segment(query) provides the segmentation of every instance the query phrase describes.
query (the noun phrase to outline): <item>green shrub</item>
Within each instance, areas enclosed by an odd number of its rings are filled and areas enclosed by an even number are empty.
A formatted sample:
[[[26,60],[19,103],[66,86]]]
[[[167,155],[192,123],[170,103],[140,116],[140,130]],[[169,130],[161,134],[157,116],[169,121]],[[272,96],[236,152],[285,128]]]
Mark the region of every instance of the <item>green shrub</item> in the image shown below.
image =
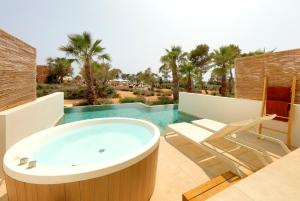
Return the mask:
[[[50,90],[42,89],[41,90],[37,90],[36,93],[37,97],[41,97],[47,95],[52,93],[48,91]]]
[[[73,104],[73,106],[85,106],[89,105],[87,100],[83,100],[78,102]]]
[[[86,96],[86,87],[76,85],[72,84],[38,84],[36,88],[37,89],[36,92],[38,97],[44,96],[56,92],[64,92],[64,98],[67,99],[78,99],[85,98]]]
[[[111,97],[114,98],[119,98],[121,96],[117,93],[116,93]]]
[[[170,91],[166,91],[168,92],[164,92],[163,91],[162,96],[171,96],[172,94],[172,92]]]
[[[140,96],[152,96],[155,94],[153,93],[155,92],[146,90],[138,89],[134,89],[133,92],[133,94]]]
[[[133,89],[133,94],[138,95],[140,91],[141,90],[135,89]]]
[[[119,86],[115,88],[118,90],[123,91],[132,91],[132,89],[127,86]]]
[[[78,99],[85,98],[86,96],[86,88],[84,87],[78,87],[76,88],[69,88],[63,89],[64,94],[64,98],[67,99]]]
[[[128,97],[120,98],[119,102],[122,103],[129,103],[138,102],[145,103],[146,101],[144,97],[137,96],[139,97]]]
[[[110,95],[116,93],[115,89],[113,89],[115,88],[110,85],[107,85],[105,88],[105,92]]]
[[[108,99],[99,99],[101,100],[96,100],[95,106],[96,105],[102,105],[109,104],[113,104],[112,100]],[[89,105],[87,100],[82,100],[78,102],[73,104],[73,106],[85,106]]]
[[[147,96],[154,96],[154,92],[150,91],[146,91],[145,94]]]
[[[111,85],[107,85],[102,89],[100,90],[102,91],[98,91],[99,98],[100,97],[104,98],[108,98],[117,97],[118,96],[117,92],[114,87],[111,86]]]
[[[108,99],[101,99],[96,101],[96,105],[100,105],[109,104],[113,104],[112,100]]]
[[[171,89],[173,84],[171,83],[163,83],[162,85],[161,83],[161,88]]]
[[[41,90],[43,88],[41,84],[37,84],[36,86],[36,90]]]
[[[149,102],[150,105],[161,105],[168,104],[172,104],[176,103],[172,98],[165,96],[161,96],[157,98],[157,100]]]

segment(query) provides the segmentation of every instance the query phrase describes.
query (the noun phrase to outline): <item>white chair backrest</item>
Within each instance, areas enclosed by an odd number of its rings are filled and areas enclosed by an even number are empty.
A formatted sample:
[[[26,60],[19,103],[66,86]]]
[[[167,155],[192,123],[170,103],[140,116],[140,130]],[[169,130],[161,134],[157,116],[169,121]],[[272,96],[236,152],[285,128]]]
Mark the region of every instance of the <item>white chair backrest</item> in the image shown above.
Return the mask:
[[[216,138],[221,138],[228,135],[233,133],[236,132],[246,131],[258,125],[264,121],[273,119],[277,116],[275,115],[270,115],[268,116],[264,116],[259,118],[246,120],[231,123],[226,126],[218,131],[214,133],[214,134],[207,138],[207,140],[218,139]]]

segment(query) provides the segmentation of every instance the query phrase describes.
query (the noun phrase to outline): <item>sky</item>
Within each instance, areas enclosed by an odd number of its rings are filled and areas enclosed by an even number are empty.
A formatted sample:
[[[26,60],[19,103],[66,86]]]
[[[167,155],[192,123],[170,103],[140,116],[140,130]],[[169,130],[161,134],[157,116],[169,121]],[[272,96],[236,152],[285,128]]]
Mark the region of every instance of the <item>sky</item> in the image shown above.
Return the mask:
[[[237,44],[244,52],[251,51],[261,48],[268,50],[276,49],[276,51],[296,48],[300,48],[300,0],[192,0],[46,0],[1,0],[0,15],[0,28],[23,40],[37,49],[37,64],[45,64],[48,57],[64,56],[64,52],[59,52],[58,47],[67,43],[67,35],[74,33],[90,32],[94,39],[102,39],[102,44],[106,49],[105,51],[111,55],[113,67],[119,68],[125,73],[135,73],[149,67],[157,73],[160,65],[160,58],[165,52],[165,48],[169,48],[173,45],[180,45],[184,51],[189,51],[199,44],[205,43],[209,45],[212,50],[227,44]]]

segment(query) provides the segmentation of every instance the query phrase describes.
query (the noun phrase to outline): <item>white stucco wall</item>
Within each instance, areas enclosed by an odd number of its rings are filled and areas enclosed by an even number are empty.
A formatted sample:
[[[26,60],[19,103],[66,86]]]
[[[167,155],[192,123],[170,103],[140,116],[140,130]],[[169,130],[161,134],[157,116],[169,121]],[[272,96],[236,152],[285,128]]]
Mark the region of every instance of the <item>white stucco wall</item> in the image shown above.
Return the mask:
[[[206,118],[215,120],[226,123],[258,117],[260,115],[261,105],[261,101],[242,99],[223,97],[191,93],[181,92],[179,96],[179,111],[196,116],[202,118]],[[292,130],[292,142],[293,146],[300,147],[300,105],[295,104],[295,117]],[[287,123],[276,121],[271,121],[266,124],[266,126],[282,130],[283,131],[287,131]],[[286,134],[274,133],[266,130],[266,134],[274,136],[286,142]]]
[[[64,95],[62,92],[58,92],[36,99],[36,100],[4,111],[0,112],[0,159],[1,161],[0,176],[1,178],[2,159],[6,150],[14,144],[20,140],[38,131],[54,126],[63,115],[64,113]]]
[[[33,133],[52,126],[56,124],[59,119],[63,116],[64,112],[64,101],[62,92],[58,92],[39,98],[34,101],[15,107],[11,109],[0,112],[1,119],[5,121],[5,126],[4,133],[0,134],[6,136],[6,149],[25,137],[29,136]]]

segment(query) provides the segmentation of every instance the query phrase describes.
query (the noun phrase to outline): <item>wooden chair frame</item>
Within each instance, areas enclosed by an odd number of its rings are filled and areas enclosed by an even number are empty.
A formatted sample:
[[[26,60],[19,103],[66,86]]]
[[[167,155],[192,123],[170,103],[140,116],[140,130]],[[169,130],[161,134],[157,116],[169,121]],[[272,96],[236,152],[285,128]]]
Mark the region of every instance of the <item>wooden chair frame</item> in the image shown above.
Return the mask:
[[[287,119],[288,127],[288,128],[287,132],[284,132],[284,131],[272,128],[264,127],[263,124],[260,124],[259,127],[259,134],[262,134],[262,130],[264,129],[279,133],[287,134],[287,145],[291,150],[292,146],[292,126],[294,118],[294,107],[296,91],[296,83],[297,79],[296,76],[293,76],[292,82],[292,86],[291,91],[292,91],[291,98],[289,114],[288,118],[286,117],[278,116],[278,117]],[[264,78],[264,80],[263,93],[262,98],[261,117],[266,115],[266,103],[267,95],[268,79],[266,75]]]

